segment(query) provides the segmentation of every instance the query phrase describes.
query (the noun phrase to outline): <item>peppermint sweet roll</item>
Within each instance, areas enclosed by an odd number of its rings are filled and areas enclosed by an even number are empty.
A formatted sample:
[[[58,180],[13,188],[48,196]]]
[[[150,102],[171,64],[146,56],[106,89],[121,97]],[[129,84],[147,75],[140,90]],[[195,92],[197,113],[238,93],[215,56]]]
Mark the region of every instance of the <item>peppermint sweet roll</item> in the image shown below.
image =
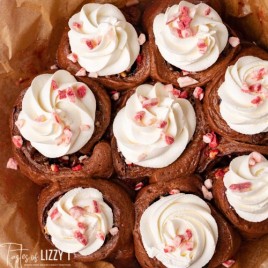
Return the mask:
[[[109,98],[105,90],[93,81],[88,84],[78,81],[68,71],[60,70],[54,73],[42,74],[34,78],[28,88],[22,91],[15,104],[12,115],[11,122],[11,131],[14,153],[19,163],[21,171],[35,182],[41,184],[60,179],[65,179],[66,176],[73,177],[80,177],[86,175],[105,177],[109,177],[113,170],[112,166],[110,146],[105,142],[99,142],[110,122],[111,106]]]
[[[267,121],[268,113],[268,90],[266,81],[268,78],[268,54],[264,51],[254,46],[245,48],[222,74],[219,78],[214,80],[207,88],[204,100],[205,111],[210,127],[225,138],[229,140],[234,140],[247,143],[268,146],[268,125]]]
[[[58,49],[57,56],[58,63],[60,67],[69,71],[77,76],[88,76],[98,81],[108,88],[115,90],[120,90],[127,89],[143,82],[149,75],[149,71],[148,45],[143,37],[139,37],[135,29],[125,18],[122,12],[116,6],[109,4],[103,4],[91,3],[83,6],[79,12],[71,17],[64,32]]]
[[[142,267],[152,267],[185,268],[183,267],[197,268],[206,266],[211,267],[216,267],[234,255],[240,244],[240,239],[234,232],[230,225],[218,214],[214,208],[199,197],[202,184],[198,177],[192,176],[179,178],[164,184],[163,182],[147,186],[140,191],[135,204],[136,219],[135,223],[134,236],[135,253],[138,260]]]
[[[217,169],[209,174],[209,178],[213,181],[212,191],[216,204],[219,208],[232,223],[246,238],[257,238],[268,233],[268,160],[263,155],[258,152],[252,152],[249,154],[244,154],[233,159],[227,167],[219,169]]]
[[[91,262],[101,260],[116,261],[117,265],[121,262],[129,260],[133,257],[133,248],[132,233],[134,222],[134,211],[132,202],[122,188],[106,180],[86,178],[68,182],[51,184],[50,186],[42,191],[38,203],[38,212],[39,222],[46,239],[57,248],[64,252],[73,254],[75,260],[86,262]]]
[[[144,84],[139,86],[128,99],[125,106],[117,114],[113,123],[113,129],[114,137],[112,141],[113,158],[115,169],[120,178],[140,179],[144,177],[150,177],[151,181],[170,179],[184,173],[188,174],[194,171],[199,158],[199,150],[202,137],[202,128],[203,120],[202,115],[202,110],[198,101],[193,105],[189,100],[179,97],[179,91],[170,85],[164,85],[160,83],[152,84]]]
[[[239,46],[235,47],[230,46],[227,38],[236,36],[234,32],[223,23],[217,11],[212,8],[213,5],[220,10],[220,4],[216,1],[206,1],[208,4],[198,1],[178,1],[170,0],[168,1],[159,1],[153,3],[145,10],[143,22],[149,36],[150,46],[151,68],[151,75],[153,79],[166,83],[171,83],[176,86],[192,88],[198,86],[202,86],[208,82],[230,62],[239,49]]]

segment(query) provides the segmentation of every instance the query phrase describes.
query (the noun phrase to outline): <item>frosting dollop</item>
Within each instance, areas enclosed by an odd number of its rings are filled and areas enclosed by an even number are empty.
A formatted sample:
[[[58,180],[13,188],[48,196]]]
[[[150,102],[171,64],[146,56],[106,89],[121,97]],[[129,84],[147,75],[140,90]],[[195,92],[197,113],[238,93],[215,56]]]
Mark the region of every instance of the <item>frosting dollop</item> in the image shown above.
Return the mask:
[[[195,5],[185,1],[181,1],[178,5],[174,5],[168,8],[165,13],[162,13],[156,16],[153,23],[153,30],[156,44],[163,58],[169,63],[183,70],[192,72],[205,70],[214,64],[225,47],[228,40],[228,31],[217,12],[206,4],[202,3]]]
[[[218,91],[218,94],[221,99],[220,108],[221,117],[226,121],[230,128],[240,133],[250,135],[268,131],[268,123],[267,119],[268,115],[268,62],[257,57],[251,56],[245,56],[240,58],[234,65],[228,67],[225,74],[225,80],[220,87]]]
[[[196,118],[194,110],[191,104],[188,100],[176,97],[175,94],[179,91],[167,85],[165,87],[161,82],[154,85],[144,84],[137,87],[135,92],[128,100],[125,107],[118,112],[113,124],[113,131],[117,141],[118,149],[123,155],[127,161],[143,167],[159,168],[167,166],[173,162],[181,155],[194,133],[196,125]]]
[[[95,252],[103,245],[106,236],[113,225],[113,213],[111,208],[105,203],[101,192],[93,188],[75,188],[66,193],[57,201],[53,205],[49,211],[46,221],[46,232],[51,236],[51,240],[55,246],[63,252],[72,253],[79,253],[82,255],[89,255]]]
[[[43,155],[50,158],[54,158],[73,153],[81,149],[90,139],[94,131],[94,124],[96,108],[96,101],[94,95],[87,85],[77,81],[68,71],[60,70],[52,74],[43,74],[34,78],[30,86],[27,90],[22,101],[22,109],[18,117],[19,129],[22,136],[27,140],[31,142],[31,145],[39,151]]]
[[[135,61],[139,53],[140,48],[137,34],[133,26],[127,22],[121,11],[113,5],[109,4],[101,4],[91,3],[83,6],[80,12],[72,16],[69,21],[70,30],[68,33],[71,51],[76,54],[79,64],[89,72],[97,73],[99,76],[112,75],[120,73],[130,68]]]
[[[199,268],[205,266],[213,256],[218,238],[218,228],[215,220],[211,215],[210,207],[200,198],[191,194],[180,193],[160,198],[146,209],[141,218],[140,225],[140,229],[143,245],[147,253],[150,258],[156,258],[169,268]]]
[[[226,196],[230,204],[241,218],[251,222],[260,222],[266,220],[268,217],[268,163],[267,159],[257,152],[254,152],[248,155],[238,156],[231,161],[228,172],[224,176],[223,180],[226,188]]]

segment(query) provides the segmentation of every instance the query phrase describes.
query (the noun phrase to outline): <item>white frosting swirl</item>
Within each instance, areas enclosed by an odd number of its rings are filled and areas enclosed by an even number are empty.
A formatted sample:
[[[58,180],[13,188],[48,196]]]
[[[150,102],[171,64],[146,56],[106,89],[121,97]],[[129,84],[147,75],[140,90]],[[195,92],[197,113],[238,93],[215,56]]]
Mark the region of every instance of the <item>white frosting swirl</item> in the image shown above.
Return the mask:
[[[196,125],[196,119],[194,110],[191,104],[188,100],[176,97],[161,82],[154,85],[144,84],[138,87],[135,92],[128,100],[125,107],[118,112],[113,124],[113,131],[117,141],[118,148],[121,152],[127,161],[143,167],[159,168],[167,166],[175,161],[181,155],[194,133]]]
[[[154,203],[146,209],[141,218],[140,225],[140,229],[143,245],[147,253],[150,258],[156,258],[169,268],[198,268],[202,267],[208,263],[214,254],[218,238],[218,228],[215,220],[211,215],[210,207],[200,198],[191,194],[178,193],[170,196],[164,197]]]
[[[80,12],[72,16],[69,22],[70,31],[68,32],[71,51],[77,55],[79,64],[89,72],[97,73],[99,76],[112,75],[120,73],[130,68],[135,61],[139,53],[140,48],[137,34],[134,28],[130,23],[126,22],[125,17],[119,9],[113,5],[109,4],[95,4],[91,3],[83,6]]]
[[[240,133],[250,135],[268,131],[268,119],[267,121],[268,113],[268,62],[256,57],[250,56],[243,56],[234,65],[227,68],[225,75],[225,81],[219,88],[218,93],[221,99],[220,108],[221,117],[226,121],[230,128]]]
[[[55,246],[63,252],[72,253],[79,253],[84,256],[96,252],[103,244],[106,236],[113,225],[113,213],[111,209],[103,200],[102,193],[96,189],[92,188],[75,188],[66,193],[56,202],[53,205],[49,212],[46,222],[46,227],[47,233],[51,236],[51,240]],[[96,203],[99,209],[96,211]]]
[[[259,222],[263,221],[268,218],[268,161],[262,156],[255,152],[249,155],[245,155],[237,157],[231,161],[228,172],[224,175],[224,184],[226,188],[226,196],[230,204],[235,210],[238,215],[242,218],[248,221],[253,222]],[[255,155],[257,155],[257,162],[254,158]]]
[[[27,90],[22,101],[22,109],[17,119],[24,124],[20,129],[21,134],[26,140],[30,141],[32,146],[38,150],[44,156],[52,158],[58,157],[76,152],[84,146],[91,137],[94,131],[94,125],[96,106],[96,101],[93,94],[86,84],[79,82],[68,72],[63,70],[59,70],[53,74],[42,74],[33,79],[31,85]]]
[[[214,64],[225,47],[228,40],[228,31],[217,12],[206,4],[202,3],[195,5],[185,1],[181,1],[178,5],[174,5],[168,8],[165,13],[161,13],[154,18],[153,29],[156,43],[163,58],[169,63],[183,70],[192,72],[205,70]]]

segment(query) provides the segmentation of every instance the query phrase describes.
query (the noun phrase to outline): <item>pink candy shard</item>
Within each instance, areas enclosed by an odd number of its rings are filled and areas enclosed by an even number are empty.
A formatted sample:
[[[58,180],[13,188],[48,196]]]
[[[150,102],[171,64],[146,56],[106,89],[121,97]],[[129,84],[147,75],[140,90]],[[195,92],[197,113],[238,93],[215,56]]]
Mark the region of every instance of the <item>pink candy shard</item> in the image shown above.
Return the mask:
[[[104,241],[105,239],[105,235],[102,233],[100,232],[96,234],[96,238],[97,238]]]
[[[145,115],[145,111],[141,111],[137,112],[134,116],[134,119],[135,121],[140,123],[143,119]]]
[[[203,140],[205,143],[209,143],[209,147],[212,148],[216,148],[219,144],[219,142],[218,142],[216,134],[212,131],[211,133],[208,133],[203,136]]]
[[[201,87],[197,87],[194,89],[193,96],[197,99],[202,100],[204,96],[204,93],[202,88]]]
[[[83,208],[79,206],[75,206],[71,208],[70,208],[69,212],[71,216],[75,219],[79,218],[79,217],[84,215],[86,212],[87,211]]]
[[[88,75],[88,77],[93,78],[97,78],[98,77],[98,73],[94,72],[89,72]]]
[[[167,253],[173,252],[177,249],[173,246],[171,246],[167,245],[166,247],[165,245],[164,252]]]
[[[136,184],[134,190],[137,191],[138,191],[145,185],[141,182],[140,182]]]
[[[252,73],[252,79],[256,80],[257,81],[262,80],[265,75],[267,74],[267,70],[264,68],[259,68],[261,69],[257,70]]]
[[[12,157],[10,158],[9,158],[7,163],[6,168],[13,169],[13,170],[17,170],[18,168],[18,164],[16,160],[14,160],[16,159]]]
[[[62,90],[58,90],[58,93],[59,99],[63,99],[67,98],[67,94],[66,89]]]
[[[192,85],[198,83],[198,81],[188,76],[183,76],[185,77],[179,77],[177,80],[177,81],[179,84],[179,85],[181,88],[184,87]]]
[[[210,150],[208,155],[210,159],[215,159],[215,157],[219,154],[219,150],[217,149],[213,149],[211,150]]]
[[[75,97],[76,99],[75,94],[75,93],[73,89],[74,88],[69,87],[67,90],[66,94],[70,102],[75,102]]]
[[[74,63],[76,63],[78,61],[78,57],[77,54],[73,53],[71,53],[67,55],[67,59],[68,59]]]
[[[86,72],[85,68],[82,68],[74,75],[79,76],[86,76]]]
[[[201,54],[205,54],[207,50],[208,46],[205,41],[206,40],[200,39],[198,39],[197,45],[198,49]]]
[[[252,186],[252,183],[250,182],[246,182],[244,183],[231,184],[229,187],[229,189],[233,192],[237,192],[241,193],[250,191]]]
[[[53,210],[49,212],[49,215],[52,221],[57,220],[59,217],[60,219],[61,214],[56,207],[54,210],[53,208]]]
[[[204,184],[207,189],[211,189],[212,187],[212,180],[210,179],[206,179],[204,182]]]
[[[258,96],[252,100],[251,101],[252,104],[254,104],[258,105],[263,101],[261,97],[259,96]]]
[[[249,165],[251,166],[253,166],[257,163],[261,163],[259,162],[263,161],[264,158],[263,157],[260,153],[256,152],[252,152],[250,155],[249,160]]]
[[[74,238],[80,243],[85,246],[88,244],[88,240],[87,240],[86,236],[79,231],[75,231],[74,234]]]
[[[80,30],[82,27],[82,23],[78,22],[73,22],[72,26],[75,28]]]
[[[78,171],[82,170],[82,166],[83,165],[79,164],[73,167],[72,168],[73,171]]]
[[[230,45],[233,47],[235,47],[239,45],[240,43],[240,39],[237,37],[230,37],[229,40]]]
[[[59,166],[55,164],[51,164],[51,166],[50,167],[53,172],[59,172]]]
[[[140,64],[142,62],[143,58],[144,57],[140,54],[138,55],[136,60],[137,64]]]
[[[79,98],[83,98],[86,94],[87,90],[85,86],[83,85],[82,85],[78,87],[76,91],[77,93],[77,95]]]
[[[224,175],[225,175],[225,171],[222,169],[218,169],[214,174],[215,178],[218,179],[223,179]]]
[[[208,190],[203,184],[202,189],[203,197],[208,200],[214,199],[213,198],[213,196],[211,192],[209,191]]]
[[[118,227],[114,227],[110,229],[109,232],[112,236],[115,236],[119,231]]]
[[[159,120],[161,121],[158,121],[156,126],[158,127],[156,128],[161,128],[162,129],[166,127],[167,125],[167,121],[163,120]]]
[[[21,136],[17,135],[16,135],[12,137],[12,141],[16,148],[20,149],[21,148],[23,144],[23,140]]]
[[[173,137],[169,135],[165,135],[165,142],[169,145],[173,144],[174,142],[174,137]]]
[[[173,89],[172,92],[173,96],[179,98],[181,97],[181,91],[177,89]]]
[[[85,232],[88,228],[88,225],[82,222],[78,222],[77,225],[79,229],[81,232]]]
[[[228,260],[224,262],[223,261],[222,265],[227,268],[231,267],[235,262],[235,260]]]
[[[119,99],[120,95],[120,93],[118,92],[116,92],[112,94],[111,99],[115,101],[117,101]]]
[[[168,193],[171,195],[177,194],[181,192],[177,189],[173,189]]]
[[[51,83],[51,88],[54,90],[58,89],[58,85],[56,81],[54,80],[52,80]]]
[[[96,213],[101,213],[101,211],[99,203],[95,200],[93,200],[93,212]]]
[[[150,108],[154,106],[157,106],[159,102],[158,99],[159,98],[150,98],[152,99],[147,99],[142,102],[142,107],[148,109],[146,108]]]
[[[145,34],[141,33],[138,38],[138,41],[140,46],[144,44],[146,42],[146,38]]]
[[[210,14],[211,10],[211,8],[209,7],[207,7],[204,12],[204,15],[207,16]]]

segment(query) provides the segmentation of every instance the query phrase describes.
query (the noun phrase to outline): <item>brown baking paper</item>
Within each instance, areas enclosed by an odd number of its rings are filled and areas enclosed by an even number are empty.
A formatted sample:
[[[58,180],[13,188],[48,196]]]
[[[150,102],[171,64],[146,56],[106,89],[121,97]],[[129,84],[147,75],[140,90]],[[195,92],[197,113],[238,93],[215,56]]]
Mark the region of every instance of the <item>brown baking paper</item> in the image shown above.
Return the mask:
[[[0,262],[0,268],[11,267],[74,267],[109,268],[114,266],[104,262],[85,264],[73,261],[68,254],[60,255],[59,251],[49,245],[41,233],[37,218],[37,201],[41,188],[15,170],[6,169],[7,160],[12,156],[9,129],[9,119],[14,101],[20,92],[34,75],[49,69],[55,62],[55,54],[62,30],[68,19],[85,1],[79,0],[1,0],[0,5],[0,87],[0,112],[1,116],[0,127],[0,146],[1,150],[0,157]],[[236,264],[232,267],[263,268],[268,267],[268,236],[258,240],[243,242],[243,246],[236,257]],[[263,29],[253,35],[253,30],[250,37],[262,44],[268,44],[267,39],[268,34],[267,30]],[[228,7],[233,18],[241,17],[237,11],[236,1],[227,1]],[[268,8],[264,5],[264,1],[249,1],[253,12],[258,4],[268,12]],[[257,15],[252,13],[241,19],[241,25],[246,25],[247,20],[253,21]],[[124,0],[98,1],[115,3],[121,7],[125,4]],[[266,18],[261,22],[268,25]],[[261,31],[261,38],[257,35]]]

